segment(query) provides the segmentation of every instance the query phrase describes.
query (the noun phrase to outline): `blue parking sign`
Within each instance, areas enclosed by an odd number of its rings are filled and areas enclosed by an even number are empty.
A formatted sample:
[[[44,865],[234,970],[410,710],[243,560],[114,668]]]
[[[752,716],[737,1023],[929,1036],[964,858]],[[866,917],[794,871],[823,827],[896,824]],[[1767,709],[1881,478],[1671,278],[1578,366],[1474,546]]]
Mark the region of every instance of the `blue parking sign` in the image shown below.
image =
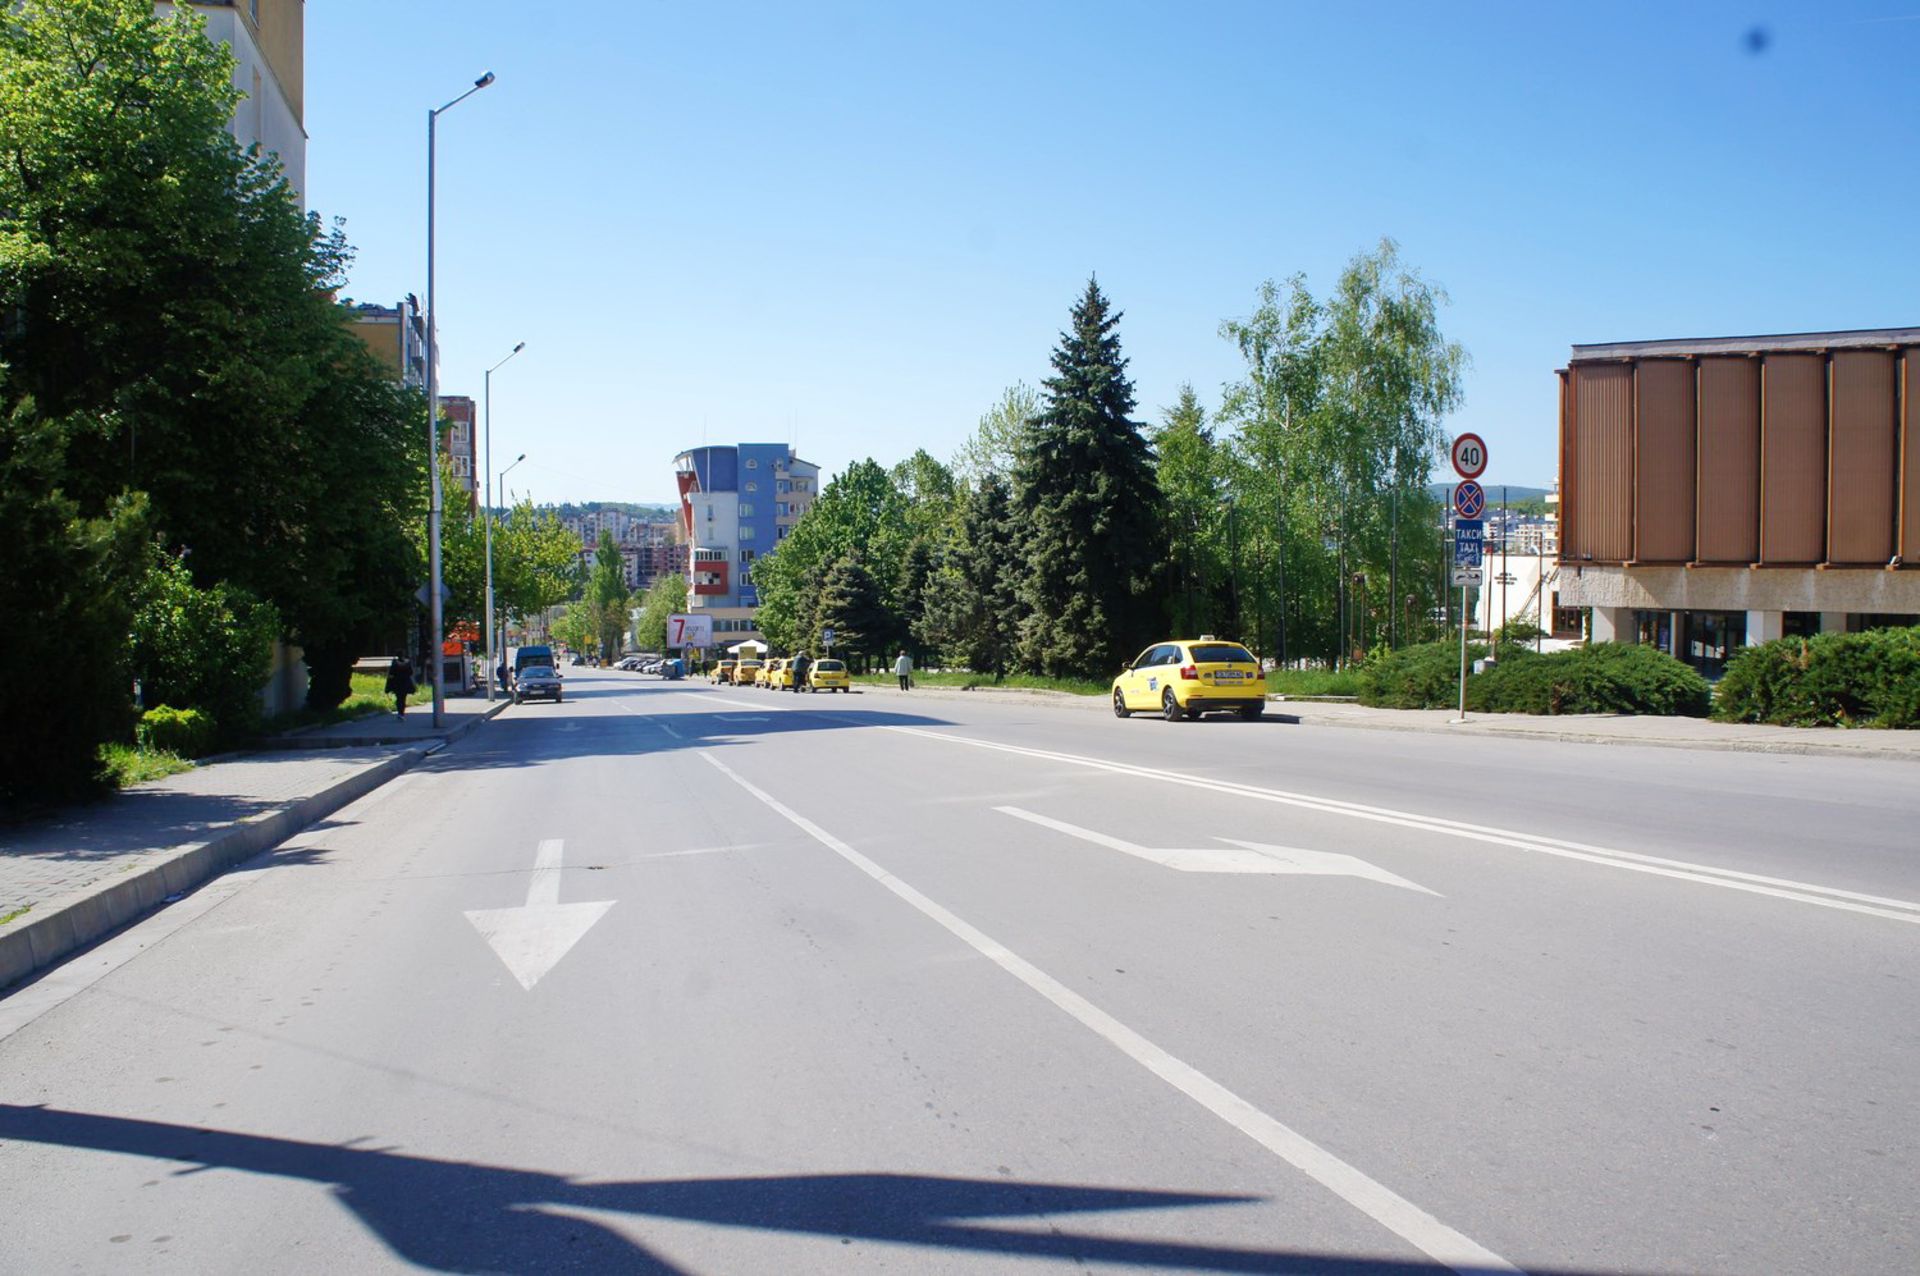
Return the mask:
[[[1454,565],[1465,567],[1478,567],[1483,563],[1484,525],[1482,520],[1459,519],[1455,521]]]

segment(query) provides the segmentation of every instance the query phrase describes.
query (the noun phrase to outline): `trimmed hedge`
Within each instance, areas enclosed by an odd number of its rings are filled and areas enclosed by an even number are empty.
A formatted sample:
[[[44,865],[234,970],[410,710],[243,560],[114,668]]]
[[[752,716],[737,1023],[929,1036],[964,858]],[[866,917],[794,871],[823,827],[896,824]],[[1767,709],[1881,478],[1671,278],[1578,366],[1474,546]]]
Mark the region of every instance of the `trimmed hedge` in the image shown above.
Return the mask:
[[[1717,692],[1713,715],[1721,720],[1796,726],[1865,726],[1902,729],[1920,728],[1920,627],[1786,638],[1743,649],[1730,660]]]
[[[1460,656],[1457,638],[1405,647],[1366,662],[1359,670],[1358,702],[1368,706],[1402,709],[1457,707]],[[1469,661],[1483,659],[1489,650],[1484,643],[1468,643]]]
[[[1620,713],[1668,716],[1706,716],[1711,690],[1703,677],[1689,666],[1654,647],[1639,644],[1601,643],[1549,654],[1535,654],[1520,646],[1504,649],[1500,661],[1469,681],[1468,706],[1482,711],[1547,715]]]
[[[1669,716],[1705,716],[1711,693],[1705,680],[1692,668],[1651,646],[1607,643],[1541,655],[1522,645],[1502,645],[1498,661],[1468,679],[1468,705],[1480,711],[1538,714],[1627,713]],[[1457,639],[1404,648],[1368,663],[1360,672],[1360,703],[1376,707],[1412,709],[1455,707],[1458,702],[1459,650]],[[1469,660],[1482,660],[1490,649],[1484,644],[1469,643]]]
[[[216,725],[209,715],[194,709],[179,709],[163,705],[144,712],[137,729],[137,739],[144,749],[170,752],[186,758],[200,757],[211,749]]]

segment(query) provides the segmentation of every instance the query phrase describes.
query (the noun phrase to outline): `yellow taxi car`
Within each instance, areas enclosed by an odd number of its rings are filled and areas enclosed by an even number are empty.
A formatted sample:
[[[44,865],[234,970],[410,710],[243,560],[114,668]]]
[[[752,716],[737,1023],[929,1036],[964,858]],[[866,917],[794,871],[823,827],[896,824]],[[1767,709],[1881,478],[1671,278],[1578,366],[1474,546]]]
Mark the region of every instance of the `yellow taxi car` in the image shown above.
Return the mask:
[[[785,658],[777,658],[767,662],[759,677],[756,678],[756,685],[768,689],[777,690],[790,683],[790,661]]]
[[[808,671],[808,686],[813,691],[829,691],[850,692],[850,676],[843,661],[831,658],[823,658],[813,662]]]
[[[736,662],[732,675],[732,682],[739,686],[752,686],[760,675],[763,665],[762,661],[754,659],[742,659]]]
[[[1135,712],[1158,712],[1170,722],[1210,712],[1235,712],[1248,721],[1261,717],[1265,706],[1265,681],[1257,660],[1242,644],[1204,635],[1197,639],[1168,640],[1151,646],[1118,673],[1112,684],[1113,712],[1123,719]]]
[[[731,659],[718,661],[714,666],[709,676],[710,683],[722,684],[731,682],[734,668],[737,662]]]

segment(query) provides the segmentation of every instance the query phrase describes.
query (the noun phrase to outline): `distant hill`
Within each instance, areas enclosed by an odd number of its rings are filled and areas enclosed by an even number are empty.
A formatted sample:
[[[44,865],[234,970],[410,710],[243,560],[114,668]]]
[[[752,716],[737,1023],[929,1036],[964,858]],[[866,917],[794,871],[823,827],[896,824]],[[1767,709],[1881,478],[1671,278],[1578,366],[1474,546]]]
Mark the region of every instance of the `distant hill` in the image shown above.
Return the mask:
[[[1510,485],[1504,489],[1504,498],[1513,503],[1543,498],[1552,492],[1552,488]],[[1455,482],[1429,484],[1428,491],[1433,498],[1444,502],[1450,499]],[[1487,492],[1489,503],[1496,504],[1503,498],[1503,488],[1497,484],[1488,485],[1482,480]]]
[[[624,513],[631,518],[653,521],[670,521],[678,517],[679,512],[677,506],[632,503],[628,502],[593,501],[581,503],[562,503],[551,507],[558,517],[565,519],[612,512]]]

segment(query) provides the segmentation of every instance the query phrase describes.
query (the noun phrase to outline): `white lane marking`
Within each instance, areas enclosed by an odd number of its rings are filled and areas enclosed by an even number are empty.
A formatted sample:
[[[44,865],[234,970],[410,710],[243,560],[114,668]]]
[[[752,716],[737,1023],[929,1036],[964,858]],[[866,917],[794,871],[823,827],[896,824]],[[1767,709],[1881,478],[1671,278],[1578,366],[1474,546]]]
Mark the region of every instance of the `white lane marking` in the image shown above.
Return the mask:
[[[716,697],[721,705],[745,707],[750,704],[756,709],[771,712],[780,712],[801,711],[798,706],[784,706],[736,700],[724,691],[715,690],[706,692],[682,691],[667,693],[676,696],[700,699],[711,709],[715,707]]]
[[[1125,776],[1202,789],[1462,838],[1537,853],[1920,925],[1920,903],[1569,841],[1432,816],[1082,756],[945,734],[912,727],[886,726],[880,729],[1100,770]]]
[[[1217,838],[1230,848],[1195,848],[1161,849],[1144,847],[1111,836],[1019,808],[1002,805],[993,810],[1171,869],[1188,872],[1284,875],[1353,876],[1438,897],[1435,892],[1351,855],[1279,846],[1227,838]]]
[[[730,723],[751,722],[766,722],[771,720],[767,717],[760,715],[730,714],[716,715],[719,721]]]
[[[762,803],[1157,1076],[1423,1253],[1458,1272],[1516,1271],[1520,1270],[1133,1030],[737,773],[709,752],[699,752],[703,758]]]
[[[550,839],[539,842],[524,905],[517,908],[465,911],[466,916],[522,987],[528,990],[553,969],[617,900],[569,904],[559,903],[564,840]]]
[[[670,736],[676,739],[684,738],[670,725],[664,721],[659,719],[655,719],[656,724]]]

